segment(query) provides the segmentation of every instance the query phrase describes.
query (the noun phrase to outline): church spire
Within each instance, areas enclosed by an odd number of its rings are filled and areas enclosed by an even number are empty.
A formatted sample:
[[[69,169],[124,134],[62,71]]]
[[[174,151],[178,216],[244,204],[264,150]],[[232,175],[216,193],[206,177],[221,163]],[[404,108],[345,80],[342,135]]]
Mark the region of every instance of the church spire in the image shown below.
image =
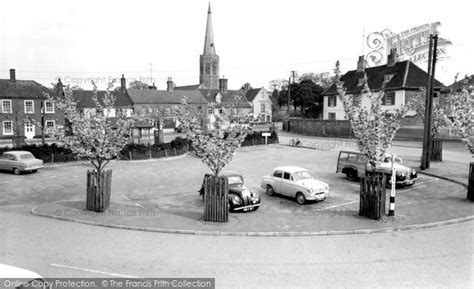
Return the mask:
[[[212,22],[210,1],[209,3],[208,12],[206,30],[204,48],[203,55],[215,55],[216,53],[214,43],[213,27]]]

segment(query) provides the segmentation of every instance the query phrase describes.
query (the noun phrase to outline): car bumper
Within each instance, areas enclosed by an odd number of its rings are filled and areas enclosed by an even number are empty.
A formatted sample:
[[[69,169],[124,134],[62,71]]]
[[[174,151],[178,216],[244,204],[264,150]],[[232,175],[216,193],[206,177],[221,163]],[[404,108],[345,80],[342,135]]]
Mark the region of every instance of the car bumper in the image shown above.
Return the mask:
[[[44,167],[43,165],[39,165],[35,166],[31,166],[24,169],[23,171],[31,171],[40,169]]]
[[[256,208],[260,206],[260,202],[259,204],[250,205],[242,207],[234,208],[234,211],[241,211],[239,210],[246,211],[255,210]]]
[[[310,194],[306,196],[307,201],[308,200],[315,201],[320,201],[326,199],[328,195],[328,192],[324,192],[322,193]]]

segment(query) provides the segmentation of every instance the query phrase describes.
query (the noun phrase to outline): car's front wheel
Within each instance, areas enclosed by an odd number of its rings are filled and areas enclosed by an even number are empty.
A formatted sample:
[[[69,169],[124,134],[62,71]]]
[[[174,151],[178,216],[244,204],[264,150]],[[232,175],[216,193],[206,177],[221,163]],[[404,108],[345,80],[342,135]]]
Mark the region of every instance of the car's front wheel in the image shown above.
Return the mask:
[[[357,171],[353,169],[349,169],[346,173],[346,176],[348,180],[353,181],[357,180]]]
[[[16,175],[20,175],[21,172],[20,171],[18,168],[13,168],[13,173]]]
[[[297,193],[296,198],[297,203],[300,205],[301,205],[305,204],[306,200],[306,199],[303,193]]]
[[[266,193],[269,197],[270,196],[274,195],[274,191],[272,186],[268,185],[267,185],[266,189]]]

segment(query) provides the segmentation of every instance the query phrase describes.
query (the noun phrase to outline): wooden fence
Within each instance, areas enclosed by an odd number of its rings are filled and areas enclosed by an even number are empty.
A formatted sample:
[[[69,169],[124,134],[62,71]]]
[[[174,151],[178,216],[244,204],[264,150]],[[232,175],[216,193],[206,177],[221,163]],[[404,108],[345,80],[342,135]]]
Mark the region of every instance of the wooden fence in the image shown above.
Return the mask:
[[[95,170],[91,171],[87,170],[87,190],[86,209],[91,211],[102,212],[109,208],[110,204],[111,183],[112,179],[112,170],[108,170],[104,171],[100,174]]]
[[[386,175],[382,173],[373,173],[367,172],[365,177],[361,178],[360,183],[360,202],[359,215],[367,217],[372,219],[379,220],[385,213],[385,204],[386,182]]]
[[[214,222],[228,222],[228,216],[229,212],[228,203],[228,179],[225,177],[216,177],[212,175],[206,174],[204,180],[204,220]]]

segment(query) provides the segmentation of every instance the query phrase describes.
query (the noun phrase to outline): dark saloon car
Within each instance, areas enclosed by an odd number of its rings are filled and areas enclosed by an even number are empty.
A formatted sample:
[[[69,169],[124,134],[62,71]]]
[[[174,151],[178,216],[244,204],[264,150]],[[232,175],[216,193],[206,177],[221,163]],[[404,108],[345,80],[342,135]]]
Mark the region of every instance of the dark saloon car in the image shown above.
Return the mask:
[[[220,174],[220,176],[227,177],[228,181],[229,188],[228,197],[229,205],[229,209],[231,212],[257,210],[261,203],[260,197],[256,191],[252,191],[248,189],[244,183],[243,176],[235,172],[229,171],[225,171]],[[199,193],[204,199],[204,187],[201,187]]]

